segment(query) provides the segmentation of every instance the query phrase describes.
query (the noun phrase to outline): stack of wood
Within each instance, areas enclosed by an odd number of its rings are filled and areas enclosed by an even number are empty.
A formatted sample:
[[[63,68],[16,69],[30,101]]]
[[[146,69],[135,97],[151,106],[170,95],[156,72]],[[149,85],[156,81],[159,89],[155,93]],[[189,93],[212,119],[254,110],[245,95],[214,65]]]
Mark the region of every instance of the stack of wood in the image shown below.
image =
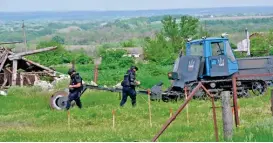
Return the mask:
[[[49,68],[24,58],[24,56],[31,55],[47,51],[55,50],[58,47],[50,47],[41,49],[18,53],[14,53],[10,50],[4,47],[0,47],[0,84],[1,88],[7,88],[11,86],[16,86],[33,85],[35,81],[39,80],[41,76],[45,76],[49,77],[53,79],[55,76],[55,71]]]

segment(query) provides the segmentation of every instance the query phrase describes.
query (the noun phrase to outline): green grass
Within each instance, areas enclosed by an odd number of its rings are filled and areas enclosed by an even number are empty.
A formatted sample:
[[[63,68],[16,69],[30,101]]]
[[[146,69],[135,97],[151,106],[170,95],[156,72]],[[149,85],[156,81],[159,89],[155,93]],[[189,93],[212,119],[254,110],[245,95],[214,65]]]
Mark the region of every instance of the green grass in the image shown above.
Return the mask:
[[[35,88],[11,88],[7,97],[0,96],[1,113],[0,111],[0,141],[8,141],[12,142],[17,141],[50,141],[54,142],[75,141],[87,141],[91,142],[102,141],[150,141],[159,130],[169,117],[169,111],[171,107],[175,111],[183,101],[176,103],[151,102],[152,116],[152,127],[150,127],[147,100],[147,95],[137,95],[137,107],[132,109],[129,97],[124,109],[119,107],[119,97],[117,93],[90,91],[86,91],[82,97],[83,109],[81,110],[76,107],[71,108],[71,125],[69,130],[67,116],[66,111],[61,111],[51,110],[49,106],[49,99],[52,92],[42,92]],[[192,100],[189,105],[189,127],[186,120],[186,110],[181,113],[165,132],[161,136],[158,141],[196,141],[200,142],[215,141],[212,116],[211,103],[209,100],[205,101]],[[241,126],[238,128],[234,128],[234,141],[272,141],[273,137],[272,126],[273,128],[272,116],[270,110],[270,97],[268,95],[246,99],[240,99],[239,104],[241,108],[240,115]],[[223,141],[222,122],[221,108],[217,108],[217,117],[220,141]],[[112,127],[112,109],[116,110],[116,126],[114,130]],[[220,106],[220,101],[216,101],[217,106]]]

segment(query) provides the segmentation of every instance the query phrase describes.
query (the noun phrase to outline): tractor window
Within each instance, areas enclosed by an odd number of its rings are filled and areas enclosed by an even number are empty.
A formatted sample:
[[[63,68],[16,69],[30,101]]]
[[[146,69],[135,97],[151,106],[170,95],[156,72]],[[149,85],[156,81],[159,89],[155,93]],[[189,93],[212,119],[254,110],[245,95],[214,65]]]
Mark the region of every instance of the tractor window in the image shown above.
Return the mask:
[[[222,42],[212,42],[211,44],[212,52],[212,56],[215,56],[224,55],[224,43]]]
[[[202,43],[200,44],[192,44],[190,48],[190,51],[191,55],[199,56],[203,56],[204,55],[203,50],[203,44]]]
[[[236,61],[235,57],[233,53],[230,45],[228,41],[225,42],[226,46],[226,51],[228,59],[233,62]]]

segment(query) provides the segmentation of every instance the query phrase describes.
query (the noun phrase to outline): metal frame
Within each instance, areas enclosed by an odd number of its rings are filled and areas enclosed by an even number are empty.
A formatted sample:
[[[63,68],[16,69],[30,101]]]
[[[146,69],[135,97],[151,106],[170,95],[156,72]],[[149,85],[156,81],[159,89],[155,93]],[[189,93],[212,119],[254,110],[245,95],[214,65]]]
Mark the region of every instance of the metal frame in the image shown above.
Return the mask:
[[[217,122],[216,117],[216,113],[214,101],[214,96],[212,96],[208,90],[203,86],[202,82],[199,82],[198,84],[192,91],[188,97],[184,102],[179,108],[173,116],[169,118],[169,120],[164,124],[162,128],[158,133],[159,134],[156,134],[152,140],[154,143],[160,136],[176,118],[180,113],[186,106],[198,90],[201,88],[211,97],[213,112],[213,119],[214,125],[215,137],[217,142],[219,141],[218,132]],[[187,92],[186,90],[184,91]],[[186,89],[186,87],[184,88]]]
[[[249,77],[260,77],[269,76],[273,76],[273,73],[256,74],[244,74],[240,75],[237,73],[233,75],[232,78],[233,95],[233,106],[234,110],[235,120],[236,127],[239,127],[240,123],[239,117],[238,114],[238,104],[237,100],[238,102],[237,92],[237,88],[236,84],[237,78],[244,77],[244,78]]]
[[[197,91],[201,88],[211,97],[212,101],[213,114],[214,128],[216,141],[219,141],[218,132],[218,128],[217,126],[215,106],[214,102],[214,98],[209,92],[203,85],[202,82],[199,82],[198,84],[192,91],[188,97],[185,101],[178,109],[176,113],[165,123],[160,131],[156,134],[152,140],[154,143],[167,128],[176,118],[185,107],[192,98]],[[236,84],[237,78],[244,77],[244,78],[249,77],[260,77],[269,76],[273,76],[273,73],[255,74],[246,74],[240,75],[237,73],[232,76],[233,98],[233,106],[234,110],[235,120],[236,127],[239,127],[240,123],[238,113],[238,101],[237,92],[237,88]],[[273,94],[272,97],[273,99]],[[273,100],[272,102],[273,105]],[[273,110],[273,106],[272,109]],[[273,111],[272,112],[273,115]]]

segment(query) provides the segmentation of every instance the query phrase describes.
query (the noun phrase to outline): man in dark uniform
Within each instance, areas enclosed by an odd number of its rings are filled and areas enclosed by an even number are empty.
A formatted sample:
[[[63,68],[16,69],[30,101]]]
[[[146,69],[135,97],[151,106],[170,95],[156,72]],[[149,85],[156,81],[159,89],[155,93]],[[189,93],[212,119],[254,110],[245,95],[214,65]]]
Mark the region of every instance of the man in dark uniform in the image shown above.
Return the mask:
[[[68,99],[66,107],[67,110],[69,110],[69,109],[71,105],[70,105],[73,100],[75,101],[77,106],[80,108],[82,108],[82,104],[80,100],[80,96],[83,85],[82,87],[82,79],[79,74],[80,73],[76,73],[76,72],[72,67],[70,70],[69,68],[68,74],[69,74],[71,78],[69,88],[69,92]]]
[[[130,96],[132,102],[132,106],[135,107],[136,105],[136,95],[135,86],[139,85],[141,83],[138,81],[136,81],[136,71],[139,69],[135,66],[132,66],[127,72],[124,76],[124,79],[121,84],[123,88],[122,89],[122,99],[120,103],[121,108],[126,103],[128,95]]]

